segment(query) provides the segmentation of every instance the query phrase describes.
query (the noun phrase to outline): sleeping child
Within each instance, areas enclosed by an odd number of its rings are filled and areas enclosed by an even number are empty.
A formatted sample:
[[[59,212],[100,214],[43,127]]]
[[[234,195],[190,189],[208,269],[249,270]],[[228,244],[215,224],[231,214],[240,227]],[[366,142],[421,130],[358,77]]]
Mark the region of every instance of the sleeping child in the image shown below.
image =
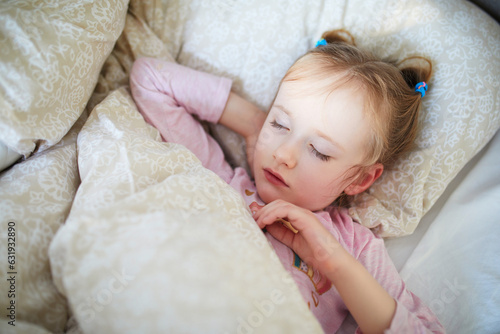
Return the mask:
[[[351,218],[341,202],[368,189],[387,168],[411,147],[417,131],[419,109],[426,90],[431,68],[408,67],[399,68],[393,63],[382,61],[345,40],[343,31],[325,32],[317,46],[296,61],[282,79],[274,101],[267,114],[230,90],[232,82],[228,79],[197,71],[177,64],[149,58],[140,58],[133,65],[130,80],[132,95],[144,119],[159,130],[163,140],[182,144],[195,153],[204,166],[217,174],[241,194],[249,207],[257,224],[261,228],[283,264],[294,279],[304,299],[327,333],[336,333],[349,311],[363,333],[445,332],[437,318],[417,297],[407,290],[386,251],[383,240]],[[242,168],[233,169],[225,159],[221,147],[203,128],[197,119],[222,124],[245,138],[252,176]]]

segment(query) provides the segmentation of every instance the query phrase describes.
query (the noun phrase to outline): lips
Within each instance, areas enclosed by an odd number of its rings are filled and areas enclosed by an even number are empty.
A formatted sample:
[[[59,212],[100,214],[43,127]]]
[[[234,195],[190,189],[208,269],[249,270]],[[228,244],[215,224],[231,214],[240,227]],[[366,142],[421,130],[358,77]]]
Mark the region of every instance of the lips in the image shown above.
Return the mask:
[[[277,186],[279,186],[288,187],[288,186],[284,180],[281,176],[281,175],[268,168],[266,168],[263,170],[266,178],[269,182]]]

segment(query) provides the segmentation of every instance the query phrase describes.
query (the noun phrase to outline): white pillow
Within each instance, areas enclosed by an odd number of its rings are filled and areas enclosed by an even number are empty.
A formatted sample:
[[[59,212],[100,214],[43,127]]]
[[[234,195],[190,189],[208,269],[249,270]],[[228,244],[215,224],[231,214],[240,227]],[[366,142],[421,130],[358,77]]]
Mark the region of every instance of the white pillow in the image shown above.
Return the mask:
[[[20,155],[1,142],[0,143],[0,171],[1,171],[13,164],[14,162],[20,158],[21,158],[21,155]]]
[[[416,141],[417,147],[408,155],[400,160],[393,170],[388,171],[365,193],[356,197],[350,211],[351,215],[363,225],[370,227],[383,236],[399,236],[412,233],[423,215],[429,210],[463,166],[487,143],[500,126],[499,86],[500,70],[500,25],[473,5],[465,1],[438,0],[428,1],[415,0],[397,1],[388,0],[310,1],[271,2],[264,0],[245,2],[219,1],[192,3],[190,15],[183,29],[183,42],[177,60],[188,66],[232,78],[235,82],[234,89],[266,110],[270,106],[280,79],[296,58],[314,45],[325,30],[344,28],[354,35],[359,46],[369,49],[379,56],[400,59],[411,56],[425,56],[433,62],[434,75],[429,83],[429,89],[423,101],[422,128]],[[242,139],[217,126],[214,130],[218,139],[225,144],[227,154],[235,164],[246,166]]]
[[[88,100],[94,89],[102,65],[112,49],[123,27],[128,1],[122,0],[94,1],[84,1],[62,0],[42,4],[36,1],[0,1],[0,40],[2,45],[0,55],[0,141],[10,149],[27,157],[36,149],[41,151],[59,142],[72,126],[82,113]]]

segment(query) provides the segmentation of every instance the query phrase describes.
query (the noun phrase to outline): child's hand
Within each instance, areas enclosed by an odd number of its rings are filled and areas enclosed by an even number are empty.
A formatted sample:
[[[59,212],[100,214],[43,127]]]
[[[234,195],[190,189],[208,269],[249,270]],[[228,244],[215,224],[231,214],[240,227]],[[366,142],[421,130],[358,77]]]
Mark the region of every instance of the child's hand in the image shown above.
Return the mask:
[[[365,267],[347,252],[311,211],[296,206],[290,203],[280,200],[276,200],[262,207],[253,203],[249,206],[259,227],[264,228],[275,238],[292,249],[310,266],[320,271],[335,287],[349,310],[364,332],[381,332],[390,326],[396,307],[396,302],[372,276]],[[289,221],[299,232],[295,234],[276,220],[280,218]]]
[[[335,256],[335,252],[343,248],[334,237],[322,224],[312,212],[282,200],[276,200],[262,207],[253,202],[250,206],[254,218],[260,228],[265,228],[272,236],[292,249],[309,265],[317,269],[326,274],[330,270],[334,269]],[[289,222],[299,233],[295,233],[278,221],[281,218]]]

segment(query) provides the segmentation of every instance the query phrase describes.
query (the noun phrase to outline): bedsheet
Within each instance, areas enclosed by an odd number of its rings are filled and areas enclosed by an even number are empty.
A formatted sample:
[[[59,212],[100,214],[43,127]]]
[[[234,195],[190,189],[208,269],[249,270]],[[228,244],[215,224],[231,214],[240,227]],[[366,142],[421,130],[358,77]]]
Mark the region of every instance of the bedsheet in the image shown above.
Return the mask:
[[[161,143],[155,130],[147,126],[135,111],[126,87],[130,67],[136,58],[149,55],[233,78],[236,90],[263,107],[271,101],[273,85],[294,57],[311,46],[326,28],[346,27],[358,36],[360,43],[386,55],[405,54],[419,44],[434,57],[442,56],[451,63],[438,63],[435,91],[429,92],[427,124],[445,123],[444,130],[449,138],[459,140],[459,135],[479,136],[482,140],[466,142],[468,153],[438,160],[452,149],[429,153],[435,161],[457,170],[494,134],[500,115],[500,99],[497,72],[500,61],[498,28],[471,4],[449,0],[413,1],[367,1],[362,13],[378,12],[374,21],[365,21],[358,15],[359,1],[316,2],[316,7],[297,1],[290,5],[253,0],[248,2],[132,0],[126,13],[116,19],[126,21],[123,31],[95,81],[87,84],[85,92],[94,91],[87,106],[69,132],[56,145],[42,145],[38,152],[0,173],[0,236],[7,236],[10,221],[16,225],[16,329],[6,323],[10,319],[2,314],[1,333],[74,333],[159,331],[158,326],[181,332],[293,332],[321,332],[319,327],[302,302],[296,289],[234,193],[208,171],[201,169],[195,157],[181,146]],[[471,162],[433,207],[432,202],[454,176],[431,185],[434,195],[418,205],[428,211],[412,236],[386,241],[389,251],[409,287],[432,307],[451,333],[498,332],[500,325],[498,291],[499,265],[495,259],[498,252],[499,134],[492,143]],[[244,164],[240,138],[217,126],[209,130],[226,145],[226,152],[235,164]],[[455,101],[448,107],[460,121],[440,119],[441,104],[436,97]],[[236,23],[233,9],[248,6],[247,20]],[[285,36],[264,26],[263,21],[291,29]],[[202,36],[209,12],[227,20],[212,20],[205,40]],[[424,133],[421,142],[430,143],[439,137],[435,129]],[[250,34],[242,28],[228,31],[229,23],[256,26]],[[0,249],[0,268],[8,268],[7,248]],[[282,14],[270,11],[271,4],[288,7]],[[464,88],[464,95],[444,89],[444,85]],[[341,332],[352,332],[355,325],[347,320]],[[10,290],[10,282],[2,279],[0,286],[2,292]],[[11,299],[1,299],[0,306],[6,310]],[[479,65],[475,59],[492,59]],[[411,12],[412,21],[402,19]],[[402,14],[392,21],[392,13]],[[439,175],[441,165],[433,166]],[[487,124],[481,129],[472,125]]]
[[[500,262],[497,257],[500,251],[500,133],[498,133],[477,159],[471,164],[449,189],[448,197],[442,206],[438,206],[428,222],[423,222],[422,228],[425,232],[400,271],[409,288],[419,292],[447,328],[449,333],[498,333],[500,329]],[[389,251],[394,254],[399,251],[388,242]]]

